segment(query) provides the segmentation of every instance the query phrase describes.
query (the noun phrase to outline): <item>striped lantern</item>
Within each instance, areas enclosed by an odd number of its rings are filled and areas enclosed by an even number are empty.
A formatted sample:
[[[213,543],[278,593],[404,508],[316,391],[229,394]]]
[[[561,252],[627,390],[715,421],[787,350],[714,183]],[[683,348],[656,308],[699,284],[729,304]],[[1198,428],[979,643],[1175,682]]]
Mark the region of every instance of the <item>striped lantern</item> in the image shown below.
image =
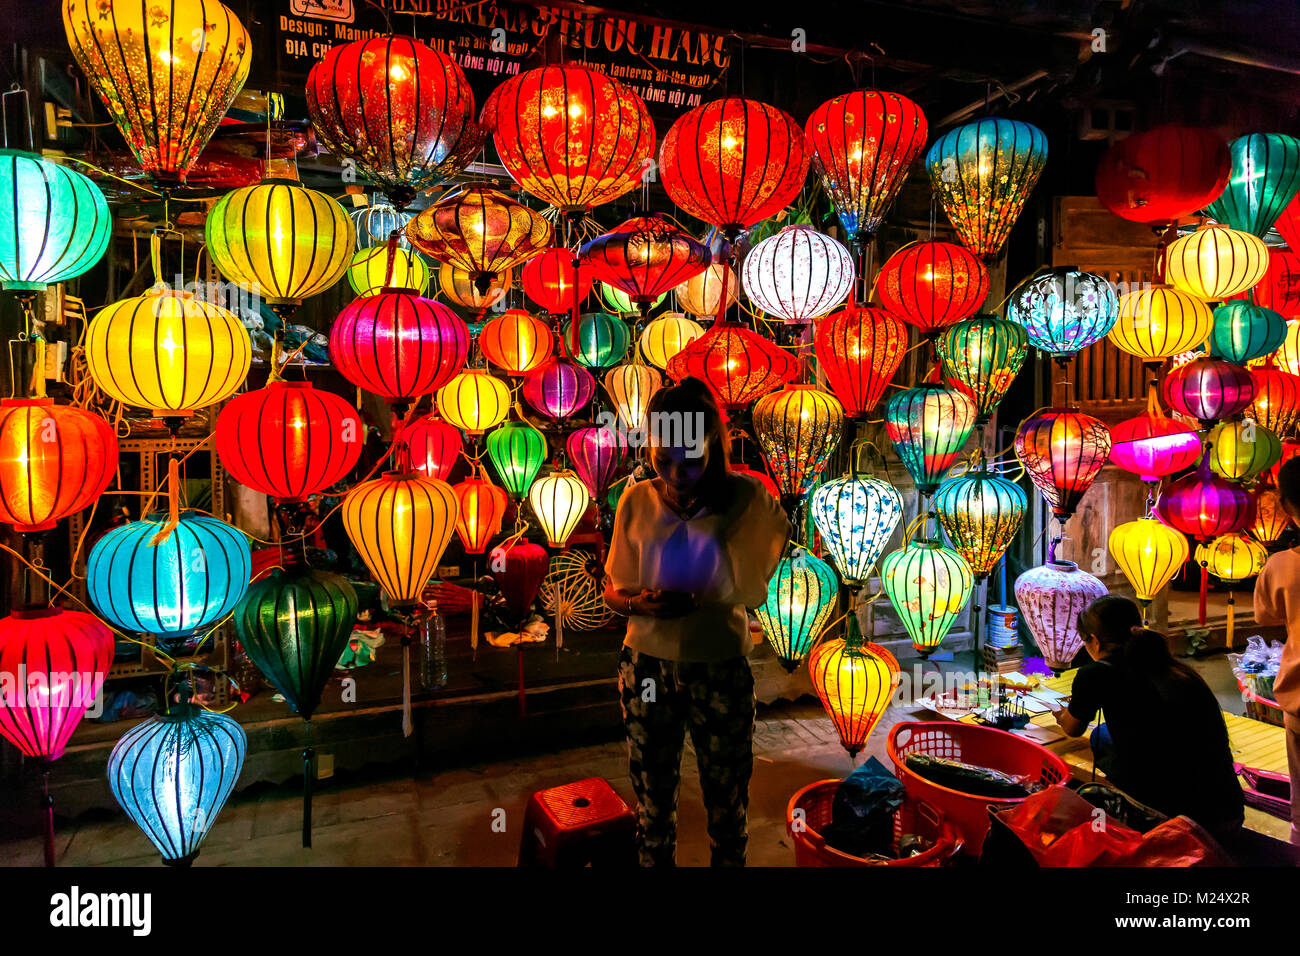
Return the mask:
[[[1150,483],[1188,468],[1200,458],[1202,450],[1201,438],[1195,428],[1163,415],[1157,405],[1154,410],[1112,426],[1110,460],[1119,467]]]
[[[621,362],[627,353],[631,338],[628,326],[621,318],[601,312],[583,314],[579,317],[576,336],[570,321],[565,323],[561,333],[575,360],[584,367],[595,369],[609,368]]]
[[[508,494],[502,489],[492,484],[484,473],[480,476],[472,476],[451,487],[457,500],[456,532],[467,554],[475,555],[484,553],[491,538],[499,532],[508,506]]]
[[[1300,417],[1300,376],[1270,366],[1251,370],[1250,374],[1255,384],[1254,398],[1242,413],[1284,440],[1290,440],[1296,435],[1298,421]]]
[[[1210,458],[1207,454],[1203,459],[1195,472],[1168,485],[1161,493],[1156,503],[1155,513],[1166,524],[1201,541],[1206,541],[1216,536],[1244,529],[1251,523],[1254,510],[1253,493],[1212,473]]]
[[[485,313],[503,301],[513,284],[513,270],[506,269],[490,277],[484,290],[480,291],[470,273],[454,265],[443,263],[438,268],[438,285],[443,296],[454,305],[481,313]]]
[[[885,409],[886,431],[919,491],[928,496],[936,491],[944,475],[962,449],[975,423],[977,412],[976,403],[962,392],[937,384],[926,383],[895,393],[888,401]]]
[[[538,479],[532,484],[528,494],[529,503],[551,547],[563,548],[571,534],[575,531],[590,503],[590,497],[586,484],[572,471],[563,469]]]
[[[1102,276],[1065,266],[1027,279],[1012,293],[1007,305],[1007,319],[1025,327],[1030,345],[1060,361],[1102,339],[1114,326],[1119,313],[1119,297],[1114,285]]]
[[[830,454],[839,442],[844,420],[843,408],[834,396],[812,385],[790,384],[779,391],[765,396],[755,404],[752,418],[754,431],[771,474],[787,501],[803,499],[823,469]]]
[[[1219,536],[1209,543],[1198,545],[1194,556],[1196,561],[1210,574],[1229,584],[1245,580],[1259,574],[1268,558],[1268,550],[1243,531]],[[1225,643],[1229,647],[1234,646],[1235,616],[1235,595],[1230,588],[1227,595]]]
[[[581,304],[592,290],[594,280],[589,270],[583,268],[580,262],[575,266],[575,254],[567,249],[549,249],[527,261],[521,269],[521,278],[524,292],[527,297],[550,315],[570,315],[575,305]]]
[[[900,681],[900,667],[893,654],[880,645],[862,641],[855,615],[848,617],[848,638],[821,641],[811,651],[808,662],[809,675],[823,706],[831,717],[845,750],[854,758],[862,750],[867,739],[888,708]]]
[[[722,303],[724,283],[726,291],[726,306],[723,311],[737,302],[740,285],[735,272],[725,263],[715,263],[674,288],[678,305],[686,313],[704,318],[714,318],[718,313]]]
[[[1116,526],[1108,537],[1108,550],[1135,591],[1137,599],[1143,608],[1144,620],[1146,607],[1174,576],[1180,572],[1189,555],[1187,540],[1183,533],[1149,515]]]
[[[511,395],[508,385],[484,369],[468,368],[455,376],[435,394],[437,409],[443,419],[471,436],[482,434],[504,420],[511,407]]]
[[[797,358],[768,339],[743,327],[725,323],[716,323],[708,331],[675,354],[668,363],[666,370],[670,378],[679,381],[688,376],[699,378],[708,384],[725,410],[734,411],[745,407],[798,376],[800,366]]]
[[[347,271],[348,284],[360,298],[376,295],[388,288],[410,289],[422,296],[427,294],[430,278],[429,268],[422,257],[409,250],[398,248],[392,250],[390,263],[390,252],[386,245],[356,251],[350,259]]]
[[[1265,275],[1269,262],[1267,250],[1262,240],[1253,234],[1236,230],[1217,224],[1207,224],[1196,231],[1173,241],[1164,249],[1164,265],[1166,278],[1174,287],[1208,301],[1221,301],[1255,286]]]
[[[935,350],[941,360],[943,373],[951,382],[975,399],[977,411],[977,424],[985,424],[1010,387],[1023,364],[1028,350],[1028,335],[1020,324],[991,315],[979,315],[946,327],[935,340]]]
[[[1242,364],[1275,351],[1283,344],[1287,333],[1287,324],[1282,315],[1272,309],[1242,301],[1223,303],[1213,311],[1214,325],[1210,343],[1212,355],[1238,364]]]
[[[620,427],[626,431],[636,431],[644,426],[650,399],[661,386],[660,375],[648,365],[633,362],[616,366],[608,371],[603,378],[604,387],[614,405]]]
[[[831,479],[815,489],[810,497],[810,511],[815,525],[838,571],[848,584],[864,585],[901,520],[903,508],[901,494],[888,482],[865,474]]]
[[[1015,453],[1062,525],[1074,512],[1107,460],[1112,444],[1110,432],[1100,420],[1071,408],[1048,408],[1023,420],[1014,437]]]
[[[595,388],[595,379],[588,370],[566,357],[553,358],[524,377],[522,387],[523,398],[533,409],[551,419],[561,423],[590,402]]]
[[[1231,156],[1231,174],[1226,187],[1217,199],[1206,207],[1205,212],[1217,221],[1262,238],[1273,226],[1285,208],[1300,191],[1300,139],[1279,133],[1253,133],[1234,140],[1229,144]]]
[[[112,427],[99,416],[79,408],[55,405],[50,398],[8,398],[0,400],[0,522],[11,525],[17,533],[51,530],[60,519],[87,507],[103,493],[118,471],[118,440]]]
[[[1249,527],[1251,534],[1262,544],[1269,547],[1277,543],[1281,536],[1292,526],[1292,522],[1283,505],[1280,494],[1270,477],[1266,477],[1257,488],[1255,515]]]
[[[551,357],[554,349],[554,338],[550,327],[545,321],[522,310],[512,309],[486,322],[478,337],[479,347],[485,358],[511,376],[522,376],[539,367]]]
[[[1282,455],[1282,442],[1270,431],[1252,421],[1228,421],[1215,426],[1206,439],[1212,471],[1229,481],[1242,482],[1249,481],[1279,462]]]
[[[830,389],[841,402],[849,419],[861,419],[874,409],[900,366],[907,349],[908,336],[907,327],[898,317],[883,309],[851,305],[816,322],[814,349],[819,367],[824,373]]]
[[[584,244],[580,251],[582,263],[599,282],[627,294],[644,317],[658,297],[707,268],[713,258],[709,247],[691,237],[660,215],[633,218]]]
[[[648,322],[642,331],[638,341],[641,355],[652,365],[663,371],[677,353],[704,334],[704,329],[700,324],[678,313],[667,313]]]
[[[1209,306],[1201,299],[1167,285],[1159,284],[1124,294],[1119,301],[1119,316],[1107,336],[1115,346],[1147,363],[1156,363],[1189,350],[1203,343],[1210,336],[1214,320]]]
[[[518,540],[508,546],[499,546],[491,551],[490,562],[493,578],[499,587],[507,609],[515,619],[521,619],[529,612],[548,569],[550,559],[545,548],[526,540]]]
[[[626,451],[626,443],[622,435],[610,428],[597,426],[576,429],[568,435],[565,446],[568,458],[574,470],[593,498],[598,502],[604,497],[623,461]]]
[[[1094,601],[1106,595],[1109,591],[1098,578],[1080,569],[1073,561],[1052,561],[1047,564],[1022,572],[1016,579],[1014,591],[1021,615],[1047,664],[1057,674],[1071,666],[1084,644],[1077,627],[1080,615]]]
[[[629,294],[604,282],[598,282],[594,285],[598,292],[600,301],[606,309],[624,317],[641,314],[641,307],[634,303]],[[669,292],[664,292],[653,299],[649,304],[646,311],[652,311],[660,306],[667,297]]]
[[[1135,133],[1112,143],[1096,172],[1096,195],[1110,211],[1124,219],[1144,224],[1161,225],[1199,211],[1218,197],[1227,184],[1231,168],[1231,157],[1226,140],[1214,129],[1169,125],[1163,125]]]
[[[464,442],[460,430],[435,415],[425,415],[407,424],[398,439],[407,445],[413,469],[424,477],[446,481],[464,449]]]
[[[1167,403],[1175,410],[1199,421],[1203,427],[1209,428],[1216,420],[1228,418],[1248,407],[1254,398],[1255,385],[1251,372],[1239,365],[1220,359],[1201,357],[1180,365],[1166,376],[1162,385],[1162,392]]]
[[[910,542],[886,556],[881,563],[882,587],[912,640],[913,648],[924,658],[928,658],[939,646],[969,598],[974,582],[972,570],[962,555],[934,541]]]
[[[521,501],[532,485],[546,457],[547,443],[543,434],[527,422],[519,421],[505,423],[489,432],[485,441],[487,452],[502,483],[509,495]]]
[[[492,284],[509,269],[544,251],[553,241],[553,227],[542,215],[486,186],[466,186],[426,207],[407,225],[406,236],[416,249],[441,262],[447,263],[466,272],[480,295],[487,293]]]
[[[830,619],[838,598],[839,583],[834,571],[828,564],[804,549],[795,549],[790,556],[782,558],[768,583],[767,597],[763,603],[754,609],[754,613],[778,660],[788,673],[793,673],[808,653]]]
[[[404,234],[406,225],[414,215],[410,212],[398,211],[392,204],[385,202],[374,202],[348,212],[353,221],[356,234],[356,250],[362,250],[386,247],[394,231],[398,234],[397,247],[410,252],[411,247]]]
[[[985,580],[1002,557],[1021,526],[1028,502],[1024,491],[1014,482],[982,469],[948,479],[939,486],[934,503],[939,520],[958,553],[967,561],[977,581]]]
[[[985,266],[976,255],[958,244],[936,241],[912,244],[896,252],[883,263],[876,278],[875,293],[886,310],[916,326],[924,333],[930,333],[974,314],[983,302],[988,292],[989,277]]]
[[[853,258],[845,247],[835,240],[814,230],[809,224],[785,226],[780,232],[757,243],[745,256],[742,272],[743,288],[751,303],[764,312],[780,318],[787,324],[806,324],[813,319],[827,314],[842,303],[852,290],[855,277]]]

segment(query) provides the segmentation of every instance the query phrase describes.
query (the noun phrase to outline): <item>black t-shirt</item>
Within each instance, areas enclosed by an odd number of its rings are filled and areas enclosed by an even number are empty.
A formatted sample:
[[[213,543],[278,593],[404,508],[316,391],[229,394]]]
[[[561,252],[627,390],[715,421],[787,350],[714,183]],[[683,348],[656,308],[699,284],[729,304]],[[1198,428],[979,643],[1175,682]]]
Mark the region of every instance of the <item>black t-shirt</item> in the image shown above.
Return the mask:
[[[1073,683],[1069,714],[1087,724],[1101,711],[1112,742],[1115,762],[1109,780],[1133,798],[1168,815],[1187,815],[1205,827],[1227,823],[1241,817],[1245,800],[1234,770],[1226,726],[1216,697],[1200,677],[1166,680],[1161,690],[1152,681],[1108,661],[1098,661],[1080,667]]]

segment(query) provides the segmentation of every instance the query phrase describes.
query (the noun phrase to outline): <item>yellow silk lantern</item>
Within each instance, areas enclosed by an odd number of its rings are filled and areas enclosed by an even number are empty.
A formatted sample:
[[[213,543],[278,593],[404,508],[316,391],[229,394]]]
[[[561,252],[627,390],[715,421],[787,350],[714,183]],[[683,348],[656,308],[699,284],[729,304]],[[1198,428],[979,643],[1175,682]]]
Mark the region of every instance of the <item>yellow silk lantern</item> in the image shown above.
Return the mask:
[[[506,269],[493,277],[486,292],[480,293],[468,272],[448,263],[442,263],[438,271],[438,281],[441,292],[450,302],[461,307],[478,311],[486,311],[501,301],[513,286],[513,270]]]
[[[718,263],[709,266],[703,271],[675,288],[678,303],[685,312],[698,316],[712,318],[717,315],[723,294],[724,278],[727,292],[727,309],[738,301],[738,279],[734,271],[725,263]]]
[[[1174,287],[1208,301],[1221,301],[1255,286],[1267,272],[1269,261],[1267,248],[1261,239],[1250,233],[1233,229],[1220,224],[1209,224],[1174,241],[1165,250],[1166,276]]]
[[[388,247],[381,245],[360,250],[353,254],[347,270],[349,284],[359,297],[368,297],[377,294],[386,288],[413,289],[423,296],[427,291],[430,279],[429,268],[422,258],[413,252],[399,248],[394,249],[390,273]]]
[[[590,496],[587,487],[573,471],[564,469],[538,479],[533,484],[528,493],[529,502],[551,547],[562,548],[569,537],[577,527],[588,507]]]
[[[481,434],[504,420],[511,406],[509,389],[506,384],[483,369],[468,368],[454,377],[436,393],[437,407],[443,419],[470,435]]]
[[[643,427],[650,399],[661,386],[659,374],[650,366],[635,362],[614,367],[605,374],[603,381],[605,388],[614,404],[619,420],[625,430],[634,431]]]
[[[1116,347],[1138,357],[1144,362],[1158,362],[1186,351],[1204,342],[1213,328],[1213,313],[1202,299],[1167,285],[1154,286],[1127,293],[1119,299],[1119,315],[1108,336]]]
[[[1179,571],[1188,558],[1189,550],[1185,535],[1152,517],[1148,516],[1121,524],[1112,530],[1108,540],[1109,551],[1134,589],[1145,616],[1145,608]]]
[[[808,659],[809,675],[823,705],[833,720],[843,746],[852,757],[860,752],[866,740],[889,705],[900,679],[900,667],[895,657],[886,649],[876,644],[863,642],[857,629],[856,614],[849,614],[848,639],[832,639],[821,642],[812,649]]]
[[[1248,481],[1278,462],[1282,454],[1282,443],[1272,431],[1252,421],[1234,421],[1221,423],[1212,429],[1206,443],[1209,450],[1211,469],[1219,475],[1231,481]]]
[[[1218,536],[1211,541],[1197,546],[1195,554],[1195,561],[1225,583],[1233,583],[1255,576],[1261,571],[1268,556],[1267,550],[1259,543],[1244,533],[1236,532]],[[1231,649],[1233,643],[1235,616],[1235,595],[1230,589],[1228,593],[1225,645]]]
[[[161,417],[182,417],[230,397],[242,384],[250,368],[251,348],[247,330],[231,312],[187,293],[157,287],[143,295],[121,300],[99,311],[87,328],[85,353],[88,369],[97,386],[118,402],[147,409]]]
[[[638,340],[641,355],[650,363],[662,370],[666,370],[669,361],[681,350],[704,334],[704,329],[700,324],[679,313],[668,313],[647,323]]]

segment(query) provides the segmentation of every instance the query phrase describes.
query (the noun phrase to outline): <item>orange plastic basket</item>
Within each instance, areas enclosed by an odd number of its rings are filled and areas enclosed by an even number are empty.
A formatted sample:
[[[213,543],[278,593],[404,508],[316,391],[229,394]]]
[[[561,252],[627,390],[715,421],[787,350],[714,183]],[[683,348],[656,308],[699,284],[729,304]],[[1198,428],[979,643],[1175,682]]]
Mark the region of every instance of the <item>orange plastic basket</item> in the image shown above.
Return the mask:
[[[908,754],[917,753],[954,760],[1028,778],[1046,785],[1058,785],[1069,779],[1069,768],[1060,758],[1042,746],[1011,733],[978,725],[952,722],[904,722],[894,726],[887,736],[887,752],[909,795],[938,809],[963,837],[969,853],[978,857],[990,825],[988,811],[990,807],[1000,810],[1022,803],[1025,798],[995,798],[965,793],[932,783],[908,769],[905,762]]]
[[[787,830],[794,844],[796,867],[942,866],[962,849],[962,840],[956,829],[946,823],[941,812],[916,800],[907,799],[895,815],[894,838],[895,850],[901,835],[911,832],[931,842],[932,846],[917,855],[896,860],[876,861],[848,854],[828,846],[819,831],[831,821],[834,796],[841,780],[831,779],[807,785],[794,794],[787,807]]]

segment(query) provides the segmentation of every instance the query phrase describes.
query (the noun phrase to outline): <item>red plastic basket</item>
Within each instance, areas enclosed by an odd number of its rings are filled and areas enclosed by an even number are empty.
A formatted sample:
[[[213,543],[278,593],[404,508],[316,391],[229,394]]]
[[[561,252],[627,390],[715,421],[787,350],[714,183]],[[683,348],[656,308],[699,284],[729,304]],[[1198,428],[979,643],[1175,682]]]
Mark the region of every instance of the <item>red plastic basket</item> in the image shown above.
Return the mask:
[[[988,808],[1002,809],[1022,803],[1025,798],[994,798],[969,794],[932,783],[908,769],[905,762],[907,754],[916,753],[956,760],[1014,775],[1024,776],[1047,785],[1061,784],[1069,778],[1069,768],[1059,757],[1041,746],[1014,734],[977,725],[951,722],[904,722],[894,726],[887,736],[887,752],[909,795],[937,808],[962,835],[969,853],[978,857],[990,825]]]
[[[899,838],[906,833],[917,834],[933,844],[917,855],[895,860],[875,861],[842,852],[827,845],[819,830],[831,822],[834,795],[841,781],[830,779],[805,786],[794,794],[787,807],[787,830],[794,844],[796,867],[942,866],[962,849],[962,840],[956,829],[946,822],[941,812],[919,801],[907,799],[895,815],[894,841],[896,850]],[[802,809],[801,825],[796,829],[795,820]]]

